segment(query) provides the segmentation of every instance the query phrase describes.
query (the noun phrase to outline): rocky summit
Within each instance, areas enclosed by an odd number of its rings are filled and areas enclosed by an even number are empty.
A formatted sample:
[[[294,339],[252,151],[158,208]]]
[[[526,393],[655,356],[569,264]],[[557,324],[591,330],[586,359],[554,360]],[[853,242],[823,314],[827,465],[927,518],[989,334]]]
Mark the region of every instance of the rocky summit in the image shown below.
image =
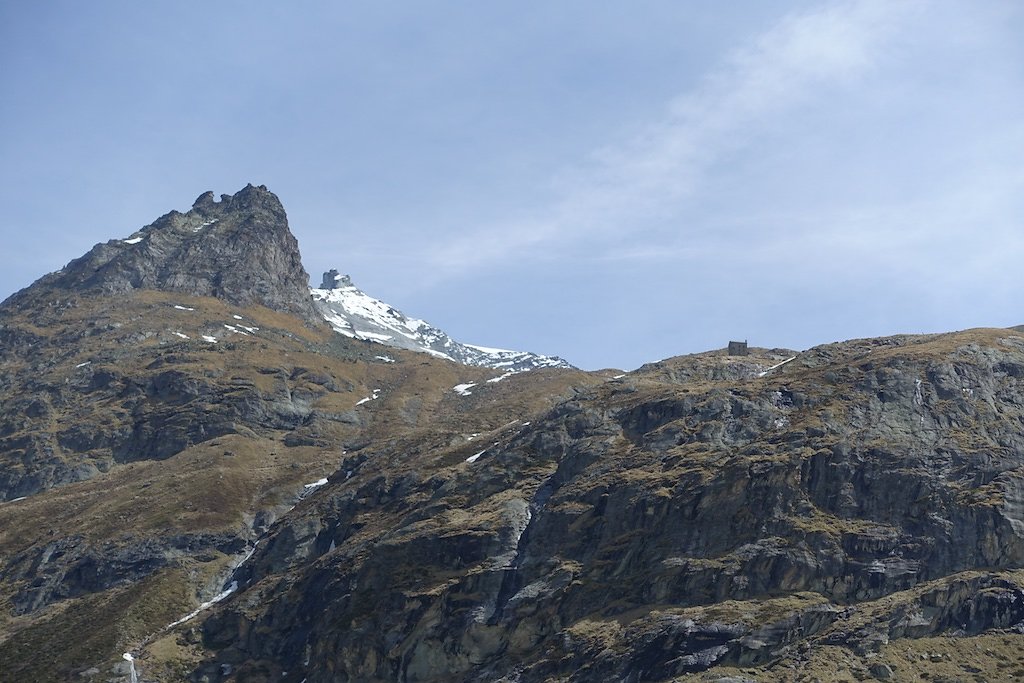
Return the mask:
[[[266,188],[249,186],[234,196],[203,194],[189,213],[170,213],[126,239],[109,242],[5,301],[0,314],[0,681],[213,682],[690,681],[1008,681],[1024,679],[1024,342],[1020,329],[994,329],[847,341],[804,350],[750,348],[744,356],[721,350],[671,358],[631,371],[585,372],[558,364],[514,373],[369,340],[365,319],[323,324],[280,204]],[[383,321],[414,326],[396,311]]]
[[[302,266],[297,242],[289,229],[285,211],[278,198],[264,186],[250,185],[233,195],[222,194],[218,202],[211,191],[202,194],[187,213],[171,211],[127,238],[111,240],[97,245],[84,256],[71,262],[61,270],[46,276],[29,288],[12,296],[5,304],[31,306],[69,294],[93,292],[110,296],[122,295],[135,290],[156,290],[203,297],[214,297],[240,306],[259,305],[310,320],[316,320],[308,295],[308,276]]]

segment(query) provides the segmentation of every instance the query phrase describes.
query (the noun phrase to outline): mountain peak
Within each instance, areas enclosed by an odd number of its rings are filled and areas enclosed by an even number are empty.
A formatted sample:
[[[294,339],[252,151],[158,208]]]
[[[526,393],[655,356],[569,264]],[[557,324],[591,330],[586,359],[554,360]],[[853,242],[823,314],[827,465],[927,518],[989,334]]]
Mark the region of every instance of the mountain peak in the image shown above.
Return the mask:
[[[443,331],[422,320],[409,317],[394,307],[370,296],[357,288],[349,276],[332,269],[323,274],[320,288],[311,289],[314,306],[335,331],[345,336],[425,353],[466,365],[493,368],[511,374],[542,368],[573,368],[569,363],[558,357],[541,355],[530,352],[498,349],[458,342]]]
[[[289,230],[286,213],[278,197],[263,186],[249,185],[232,195],[224,194],[216,201],[211,190],[200,195],[187,213],[171,211],[127,238],[98,244],[86,254],[11,297],[5,304],[20,305],[58,290],[120,294],[139,289],[178,292],[194,296],[213,296],[241,306],[259,305],[297,315],[309,321],[319,320],[310,302],[307,286],[308,275],[302,266],[297,241]]]

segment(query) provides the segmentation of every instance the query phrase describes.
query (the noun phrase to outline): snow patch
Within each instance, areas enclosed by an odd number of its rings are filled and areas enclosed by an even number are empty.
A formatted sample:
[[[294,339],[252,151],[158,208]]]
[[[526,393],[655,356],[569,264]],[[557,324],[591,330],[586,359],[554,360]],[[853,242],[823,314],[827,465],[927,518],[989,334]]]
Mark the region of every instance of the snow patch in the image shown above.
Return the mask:
[[[477,461],[486,451],[486,449],[466,458],[465,462],[469,463],[473,463]]]
[[[183,339],[188,339],[190,338],[186,335],[180,332],[173,332],[173,334]]]
[[[189,311],[195,311],[195,308],[188,307],[180,305],[174,305],[174,308],[178,310]]]
[[[232,325],[228,324],[224,324],[223,326],[230,331],[236,333],[241,334],[244,336],[248,336],[248,333],[241,330]]]
[[[217,343],[217,339],[215,337],[207,335],[202,335],[202,339],[207,342],[212,343]]]
[[[389,356],[375,356],[375,358],[382,361],[386,363],[396,363],[395,359]]]
[[[466,383],[454,386],[452,390],[462,396],[469,396],[473,393],[469,391],[469,389],[478,385],[475,383]]]
[[[361,331],[356,335],[364,339],[372,341],[385,342],[393,340],[395,338],[390,335],[379,334],[367,331]]]
[[[355,406],[361,405],[370,401],[378,399],[380,394],[381,389],[374,389],[371,397],[366,397],[357,402]]]
[[[509,354],[520,353],[515,351],[504,349],[483,346],[465,343],[464,346],[474,349],[487,354]]]
[[[205,228],[210,226],[218,222],[218,219],[215,218],[207,221],[196,227],[191,230],[194,232],[198,232]]]
[[[761,372],[756,376],[760,377],[764,377],[770,372],[788,363],[797,358],[797,356],[794,356],[772,366]]]
[[[501,381],[516,374],[514,371],[509,371],[500,376],[486,380],[489,383],[496,383]]]
[[[210,600],[203,603],[197,608],[183,617],[167,625],[164,629],[165,631],[187,622],[210,607],[228,597],[238,589],[238,582],[233,580],[228,587],[223,590]]]
[[[311,483],[304,484],[304,490],[302,496],[304,497],[316,489],[325,485],[328,483],[328,479],[325,477]]]
[[[243,317],[239,315],[235,314],[233,314],[232,317],[237,320],[243,320]]]
[[[91,361],[85,361],[87,362],[80,363],[75,366],[77,368],[81,368],[91,364]]]
[[[144,236],[137,237],[123,240],[121,240],[125,243],[131,245],[137,244],[143,240]]]

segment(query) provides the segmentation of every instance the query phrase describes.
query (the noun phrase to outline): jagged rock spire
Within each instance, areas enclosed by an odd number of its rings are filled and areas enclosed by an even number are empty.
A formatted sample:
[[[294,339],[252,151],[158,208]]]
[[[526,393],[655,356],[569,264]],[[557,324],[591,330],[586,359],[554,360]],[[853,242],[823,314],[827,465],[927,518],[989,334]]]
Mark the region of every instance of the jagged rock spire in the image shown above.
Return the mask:
[[[302,265],[297,242],[289,229],[286,213],[279,199],[263,185],[249,185],[233,195],[223,194],[218,202],[211,191],[202,193],[187,213],[172,211],[125,239],[98,244],[85,255],[71,262],[61,270],[43,277],[30,287],[12,296],[5,304],[18,305],[59,290],[116,294],[138,289],[150,289],[221,298],[237,305],[260,305],[296,315],[312,322],[320,320],[310,301],[307,274]]]

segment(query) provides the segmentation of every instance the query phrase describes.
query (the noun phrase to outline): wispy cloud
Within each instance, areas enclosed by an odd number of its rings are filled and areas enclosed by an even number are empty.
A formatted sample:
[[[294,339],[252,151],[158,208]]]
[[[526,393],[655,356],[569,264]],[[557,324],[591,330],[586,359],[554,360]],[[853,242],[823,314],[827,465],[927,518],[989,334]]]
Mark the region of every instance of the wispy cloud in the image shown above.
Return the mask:
[[[643,230],[674,214],[701,186],[709,170],[752,141],[764,123],[869,72],[885,60],[889,44],[922,5],[920,1],[868,0],[856,2],[834,2],[815,10],[789,15],[733,54],[689,92],[671,102],[662,118],[628,139],[598,149],[583,164],[554,179],[558,200],[526,217],[490,226],[439,245],[428,256],[440,272],[462,271],[470,264],[484,266],[512,257],[531,253],[542,256],[546,251],[579,241],[607,241]]]

